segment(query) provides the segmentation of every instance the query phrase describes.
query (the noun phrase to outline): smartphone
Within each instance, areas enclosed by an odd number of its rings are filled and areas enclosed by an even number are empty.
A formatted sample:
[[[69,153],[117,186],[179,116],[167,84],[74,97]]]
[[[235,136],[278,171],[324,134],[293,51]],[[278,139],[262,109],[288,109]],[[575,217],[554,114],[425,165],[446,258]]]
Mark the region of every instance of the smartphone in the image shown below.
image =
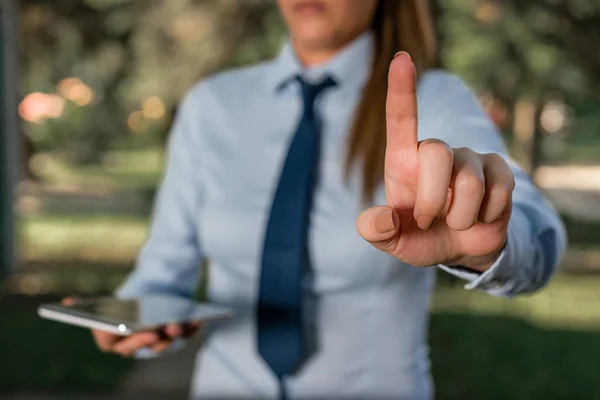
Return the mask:
[[[209,303],[200,303],[186,298],[166,295],[150,295],[136,298],[122,299],[111,297],[78,300],[75,304],[67,306],[57,303],[43,304],[38,309],[39,316],[43,318],[85,328],[100,330],[124,336],[130,335],[136,332],[149,331],[159,329],[171,323],[180,324],[213,321],[233,317],[232,309]]]

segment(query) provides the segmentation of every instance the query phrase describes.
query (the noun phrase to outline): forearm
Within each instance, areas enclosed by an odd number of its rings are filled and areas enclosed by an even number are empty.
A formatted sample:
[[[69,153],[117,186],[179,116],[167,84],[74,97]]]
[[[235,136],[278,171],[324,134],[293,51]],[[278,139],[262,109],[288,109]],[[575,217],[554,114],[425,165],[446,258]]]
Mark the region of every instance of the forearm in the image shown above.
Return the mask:
[[[201,164],[197,157],[200,133],[195,116],[198,102],[199,87],[190,91],[183,102],[169,136],[167,168],[155,202],[150,235],[138,258],[135,269],[129,278],[118,291],[119,296],[130,297],[148,293],[169,293],[189,297],[193,296],[201,274],[202,251],[200,244],[198,217],[203,196],[203,187],[198,177]]]

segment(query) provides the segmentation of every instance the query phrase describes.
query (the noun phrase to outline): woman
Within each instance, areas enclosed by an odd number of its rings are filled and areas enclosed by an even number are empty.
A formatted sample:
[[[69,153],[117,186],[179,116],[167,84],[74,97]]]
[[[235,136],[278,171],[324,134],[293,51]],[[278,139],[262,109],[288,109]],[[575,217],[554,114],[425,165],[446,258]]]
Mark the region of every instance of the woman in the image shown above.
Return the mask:
[[[125,297],[159,292],[193,296],[201,271],[201,259],[211,260],[208,296],[214,302],[255,307],[256,329],[207,341],[198,358],[199,368],[193,388],[195,396],[258,397],[344,397],[427,399],[432,396],[426,345],[427,303],[437,267],[466,280],[467,289],[480,289],[502,297],[538,290],[548,281],[565,248],[565,235],[558,216],[523,173],[508,158],[500,137],[473,95],[456,77],[434,69],[435,44],[425,0],[277,0],[290,32],[289,42],[275,61],[216,75],[193,88],[185,100],[172,131],[168,167],[157,202],[151,235],[139,258],[137,268],[118,293]],[[122,339],[95,331],[100,348],[128,356],[145,347],[160,352],[170,345],[151,332]],[[313,328],[319,345],[311,347],[304,341],[307,325]],[[173,325],[166,332],[175,339],[183,330]],[[277,325],[280,336],[268,329]]]

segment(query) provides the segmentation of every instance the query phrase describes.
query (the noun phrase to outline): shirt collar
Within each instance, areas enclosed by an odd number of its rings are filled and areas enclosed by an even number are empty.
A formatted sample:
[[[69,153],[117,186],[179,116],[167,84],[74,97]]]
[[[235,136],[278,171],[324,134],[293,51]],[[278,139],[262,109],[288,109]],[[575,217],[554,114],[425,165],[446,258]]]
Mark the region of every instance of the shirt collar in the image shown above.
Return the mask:
[[[270,87],[274,90],[278,90],[284,87],[297,76],[301,76],[310,81],[316,81],[328,74],[341,87],[353,87],[361,89],[366,82],[371,70],[374,51],[374,39],[371,31],[363,34],[350,43],[330,60],[328,62],[307,68],[298,61],[290,41],[286,42],[278,57],[273,61],[272,66],[268,79]]]

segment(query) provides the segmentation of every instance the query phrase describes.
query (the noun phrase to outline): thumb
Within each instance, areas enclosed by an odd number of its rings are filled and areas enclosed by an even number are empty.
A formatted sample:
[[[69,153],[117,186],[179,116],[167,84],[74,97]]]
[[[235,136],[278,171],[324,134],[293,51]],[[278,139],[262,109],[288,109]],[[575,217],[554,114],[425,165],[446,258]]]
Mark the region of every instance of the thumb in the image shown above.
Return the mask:
[[[399,219],[396,212],[390,206],[376,206],[368,209],[361,213],[357,219],[356,224],[356,229],[361,236],[375,247],[383,251],[388,252],[394,248],[398,239],[399,227]]]

